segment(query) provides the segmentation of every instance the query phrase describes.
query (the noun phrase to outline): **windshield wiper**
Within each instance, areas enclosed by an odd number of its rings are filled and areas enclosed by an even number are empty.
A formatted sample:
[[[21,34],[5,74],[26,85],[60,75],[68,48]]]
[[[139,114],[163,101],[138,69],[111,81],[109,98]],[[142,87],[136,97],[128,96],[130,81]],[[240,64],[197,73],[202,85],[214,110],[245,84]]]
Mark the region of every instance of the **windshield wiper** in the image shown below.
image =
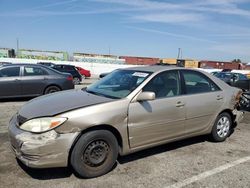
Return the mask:
[[[86,89],[85,91],[92,94],[105,97],[115,99],[119,99],[121,98],[107,95],[93,91]]]

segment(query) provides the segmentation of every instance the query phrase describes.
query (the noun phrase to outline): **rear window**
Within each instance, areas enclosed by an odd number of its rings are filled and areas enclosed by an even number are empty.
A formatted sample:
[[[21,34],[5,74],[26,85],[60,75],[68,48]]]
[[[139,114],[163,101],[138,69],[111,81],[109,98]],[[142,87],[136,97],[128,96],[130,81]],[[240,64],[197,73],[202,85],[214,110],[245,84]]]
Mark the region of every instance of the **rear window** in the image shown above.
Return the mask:
[[[15,77],[19,76],[20,72],[20,67],[7,67],[0,70],[0,76],[3,77]]]

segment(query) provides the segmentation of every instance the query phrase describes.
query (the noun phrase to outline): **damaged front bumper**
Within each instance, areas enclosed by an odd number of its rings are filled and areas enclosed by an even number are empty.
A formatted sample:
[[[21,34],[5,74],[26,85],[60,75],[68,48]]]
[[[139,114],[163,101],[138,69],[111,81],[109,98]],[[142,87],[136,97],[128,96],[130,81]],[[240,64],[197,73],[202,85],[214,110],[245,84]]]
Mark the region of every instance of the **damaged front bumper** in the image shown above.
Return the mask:
[[[76,138],[79,134],[79,132],[62,134],[58,134],[56,131],[52,130],[44,133],[36,134],[24,131],[18,128],[16,115],[10,120],[9,131],[9,135],[12,148],[17,158],[28,167],[38,168],[61,167],[66,167],[68,164],[68,157],[70,149]]]

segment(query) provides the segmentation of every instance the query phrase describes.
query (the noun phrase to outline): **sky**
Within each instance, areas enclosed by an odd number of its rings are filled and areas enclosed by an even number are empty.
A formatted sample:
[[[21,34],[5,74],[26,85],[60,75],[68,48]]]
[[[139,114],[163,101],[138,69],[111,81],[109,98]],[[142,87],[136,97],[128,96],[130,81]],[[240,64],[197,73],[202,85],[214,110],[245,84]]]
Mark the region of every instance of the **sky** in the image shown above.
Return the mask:
[[[250,0],[21,0],[0,0],[0,19],[1,23],[0,36],[0,47],[12,48],[16,48],[17,37],[19,41],[19,48],[43,50],[66,51],[71,54],[75,52],[105,54],[139,56],[167,58],[176,58],[180,47],[182,58],[189,58],[201,60],[210,60],[231,61],[234,59],[240,59],[244,62],[250,62]]]

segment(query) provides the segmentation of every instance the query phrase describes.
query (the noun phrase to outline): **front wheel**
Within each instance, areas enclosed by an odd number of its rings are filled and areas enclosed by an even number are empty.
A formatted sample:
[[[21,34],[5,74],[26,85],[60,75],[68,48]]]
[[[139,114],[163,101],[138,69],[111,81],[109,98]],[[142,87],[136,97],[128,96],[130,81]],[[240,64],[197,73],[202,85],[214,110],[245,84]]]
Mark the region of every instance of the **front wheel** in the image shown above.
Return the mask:
[[[72,151],[70,161],[73,168],[81,177],[86,178],[92,178],[100,176],[105,174],[111,170],[115,163],[117,159],[118,155],[118,144],[116,138],[110,131],[104,130],[98,130],[94,131],[88,132],[81,136],[75,145]]]
[[[212,129],[211,136],[212,140],[217,142],[221,142],[226,140],[226,139],[230,134],[230,133],[232,126],[232,121],[231,117],[228,113],[224,112],[225,113],[222,113],[217,117],[213,127]]]

